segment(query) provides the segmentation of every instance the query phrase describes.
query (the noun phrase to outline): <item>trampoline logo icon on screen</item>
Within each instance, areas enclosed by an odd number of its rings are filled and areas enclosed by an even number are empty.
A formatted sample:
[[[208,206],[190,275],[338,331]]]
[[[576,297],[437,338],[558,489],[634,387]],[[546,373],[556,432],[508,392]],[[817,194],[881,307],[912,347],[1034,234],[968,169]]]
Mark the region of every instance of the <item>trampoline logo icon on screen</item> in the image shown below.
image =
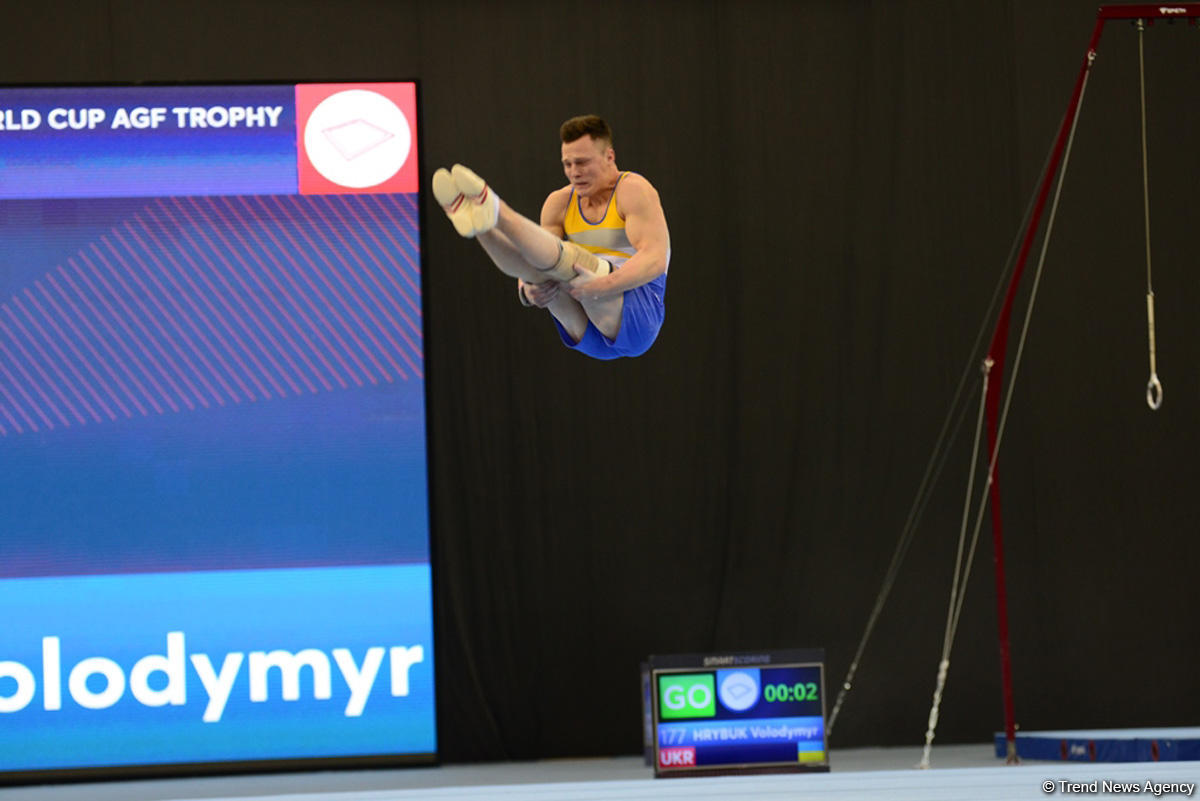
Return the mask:
[[[415,105],[415,91],[412,84],[346,84],[297,86],[297,113],[300,191],[305,194],[333,194],[359,191],[380,192],[416,192],[413,125]]]
[[[759,699],[760,691],[759,669],[741,669],[739,670],[718,670],[717,677],[719,698],[724,706],[731,711],[738,712],[746,711],[755,705]]]

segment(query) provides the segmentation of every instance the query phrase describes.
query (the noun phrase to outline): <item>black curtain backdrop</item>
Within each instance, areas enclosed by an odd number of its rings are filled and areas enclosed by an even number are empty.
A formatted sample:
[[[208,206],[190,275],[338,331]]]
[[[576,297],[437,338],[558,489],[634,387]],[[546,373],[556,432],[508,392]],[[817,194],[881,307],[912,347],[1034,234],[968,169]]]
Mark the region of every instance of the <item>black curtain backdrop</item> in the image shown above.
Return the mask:
[[[543,311],[524,309],[475,244],[458,239],[430,197],[425,198],[427,343],[441,754],[448,761],[636,753],[640,748],[638,662],[651,653],[824,646],[831,700],[853,655],[952,397],[978,331],[1063,113],[1095,19],[1095,0],[687,2],[519,2],[319,0],[81,0],[3,4],[0,62],[5,83],[418,78],[425,176],[458,160],[480,171],[513,206],[535,216],[547,191],[562,185],[556,126],[571,114],[598,112],[614,125],[619,166],[646,174],[660,190],[673,236],[666,325],[656,346],[641,359],[597,363],[562,349]],[[1148,372],[1135,31],[1112,22],[1100,43],[1027,344],[1001,461],[1017,719],[1023,729],[1191,725],[1200,721],[1195,456],[1200,446],[1196,238],[1199,29],[1159,23],[1146,36],[1159,368],[1166,404],[1153,414],[1142,399]],[[969,462],[976,393],[836,729],[834,747],[921,742],[934,685]],[[983,742],[1003,726],[989,528],[985,528],[959,631],[938,733],[939,742]]]

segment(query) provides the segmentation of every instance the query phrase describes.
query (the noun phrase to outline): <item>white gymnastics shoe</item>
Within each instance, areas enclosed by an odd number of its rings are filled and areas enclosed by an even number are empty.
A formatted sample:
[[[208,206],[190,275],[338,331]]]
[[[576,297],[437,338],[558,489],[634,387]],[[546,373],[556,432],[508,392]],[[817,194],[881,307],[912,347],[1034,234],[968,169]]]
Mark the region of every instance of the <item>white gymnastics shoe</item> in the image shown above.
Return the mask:
[[[453,224],[459,235],[468,238],[474,237],[476,233],[472,220],[472,206],[458,188],[449,170],[440,167],[433,175],[432,186],[434,197],[441,206]]]
[[[481,177],[468,168],[460,164],[455,164],[452,168],[452,176],[458,191],[465,196],[471,207],[472,223],[476,234],[487,232],[494,228],[498,222],[500,199]]]

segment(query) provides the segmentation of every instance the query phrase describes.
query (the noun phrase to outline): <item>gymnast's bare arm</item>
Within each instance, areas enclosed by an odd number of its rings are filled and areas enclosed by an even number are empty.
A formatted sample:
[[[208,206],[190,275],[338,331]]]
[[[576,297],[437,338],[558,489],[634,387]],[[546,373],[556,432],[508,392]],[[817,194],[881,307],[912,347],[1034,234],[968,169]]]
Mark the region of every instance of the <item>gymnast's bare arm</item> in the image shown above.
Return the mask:
[[[540,223],[541,227],[553,234],[560,239],[565,239],[564,221],[568,204],[571,194],[571,186],[567,185],[550,193],[547,197],[541,210]]]

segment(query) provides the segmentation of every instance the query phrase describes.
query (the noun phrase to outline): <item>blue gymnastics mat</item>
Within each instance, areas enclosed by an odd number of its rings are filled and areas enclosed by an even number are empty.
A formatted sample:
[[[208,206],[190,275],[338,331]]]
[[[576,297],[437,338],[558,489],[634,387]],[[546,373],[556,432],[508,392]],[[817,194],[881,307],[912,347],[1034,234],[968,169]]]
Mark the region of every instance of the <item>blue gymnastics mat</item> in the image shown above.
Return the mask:
[[[1073,730],[1031,732],[1017,732],[1016,739],[1018,757],[1024,759],[1093,762],[1143,762],[1200,760],[1200,728],[1145,728],[1141,729]],[[996,755],[1002,758],[1006,755],[1005,734],[996,732],[994,740]]]

